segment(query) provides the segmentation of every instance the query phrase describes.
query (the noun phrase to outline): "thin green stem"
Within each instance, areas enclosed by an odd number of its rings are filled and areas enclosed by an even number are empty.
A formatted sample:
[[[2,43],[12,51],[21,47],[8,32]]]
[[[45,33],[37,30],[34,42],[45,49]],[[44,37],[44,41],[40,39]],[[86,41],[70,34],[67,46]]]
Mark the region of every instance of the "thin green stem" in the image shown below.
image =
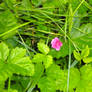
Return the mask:
[[[22,37],[18,31],[17,31],[20,38],[26,49],[30,57],[30,52],[26,46],[26,45]]]
[[[26,22],[28,23],[25,23],[13,28],[10,30],[1,34],[0,33],[0,37],[3,37],[5,35],[9,34],[9,33],[14,31],[21,27],[22,27],[29,24],[31,22]]]
[[[73,17],[77,11],[84,2],[86,0],[82,0],[81,2],[77,7],[73,13]]]
[[[91,5],[86,2],[88,1],[84,1],[84,5],[89,9],[92,11],[92,6]]]
[[[67,35],[66,37],[67,33],[67,18],[66,16],[65,28],[65,41],[66,43]]]
[[[69,60],[68,67],[68,71],[67,84],[67,92],[69,92],[69,84],[70,72],[71,60],[71,44],[69,39]],[[71,31],[72,30],[73,22],[73,17],[69,17],[69,35]],[[69,6],[69,15],[72,15],[73,13],[71,3],[70,1]]]
[[[50,32],[49,32],[42,30],[37,30],[32,28],[32,29],[31,28],[27,30],[33,30],[36,31],[46,34],[54,35],[59,36],[64,36],[58,33]]]
[[[24,45],[23,42],[20,41],[14,38],[14,40],[18,42],[20,44],[24,46],[25,46],[30,50],[35,53],[38,53],[33,49],[31,48],[27,45],[25,44],[25,45]]]
[[[8,85],[8,92],[10,92],[10,88],[11,82],[11,78],[9,76]]]
[[[30,11],[39,12],[40,11],[45,13],[48,14],[55,16],[60,16],[71,17],[69,16],[73,17],[71,16],[77,17],[81,17],[92,16],[92,15],[86,14],[86,15],[67,15],[61,14],[57,14],[50,12],[40,9],[20,9],[18,10],[25,11]],[[76,12],[82,4],[80,5],[79,5],[77,9],[76,9],[74,14],[76,13]],[[84,3],[85,5],[85,0]],[[83,3],[83,2],[82,1],[82,3]],[[86,4],[86,6],[87,6],[87,5]],[[91,10],[91,7],[90,8]]]
[[[69,83],[70,73],[71,61],[71,44],[69,40],[69,60],[68,69],[68,73],[67,86],[67,92],[69,92]]]

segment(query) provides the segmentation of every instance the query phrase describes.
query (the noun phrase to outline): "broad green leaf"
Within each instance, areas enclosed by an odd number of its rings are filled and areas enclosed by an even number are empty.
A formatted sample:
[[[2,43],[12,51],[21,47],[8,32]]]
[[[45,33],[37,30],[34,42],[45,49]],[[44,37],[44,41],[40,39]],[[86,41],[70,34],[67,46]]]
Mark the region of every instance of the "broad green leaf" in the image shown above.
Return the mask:
[[[89,49],[87,45],[86,48],[82,50],[81,55],[82,58],[86,58],[89,54],[90,50],[89,52]]]
[[[36,7],[39,6],[42,2],[42,0],[32,0],[32,5],[33,3]]]
[[[81,49],[83,49],[87,46],[85,45],[88,45],[90,49],[92,45],[91,42],[92,44],[92,38],[91,40],[92,36],[90,32],[89,34],[86,35],[78,38],[74,40],[73,40],[76,45]]]
[[[89,35],[87,34],[91,33],[92,28],[92,24],[91,23],[85,24],[87,25],[83,24],[82,26],[78,25],[80,24],[80,19],[76,20],[78,22],[77,26],[75,21],[74,22],[74,27],[73,25],[74,29],[75,29],[77,30],[73,30],[72,29],[71,34],[72,39],[74,39],[84,36]],[[73,19],[75,20],[75,18]],[[76,25],[76,26],[75,27],[75,25]],[[79,28],[79,26],[80,26],[80,27]]]
[[[25,67],[22,66],[22,67],[16,64],[8,63],[7,64],[3,63],[1,64],[0,62],[0,71],[1,69],[0,73],[1,75],[0,76],[0,80],[4,81],[8,79],[7,78],[12,76],[13,73],[18,74],[31,76],[33,74],[33,70],[35,69],[32,69],[32,65],[31,64],[31,69],[29,70],[28,68],[27,70],[28,66],[27,68]],[[34,68],[34,67],[33,66],[33,68]],[[30,74],[30,72],[31,72],[31,73]]]
[[[78,69],[75,68],[71,68],[70,71],[69,84],[69,92],[74,92],[74,87],[75,89],[78,84],[80,80],[80,71],[79,73]],[[64,76],[63,74],[62,78],[57,81],[60,83],[58,86],[58,90],[59,89],[62,91],[66,92],[67,88],[67,84],[68,72],[67,70],[64,70]],[[60,81],[61,79],[62,79],[61,84]]]
[[[35,82],[35,79],[37,83],[39,79],[42,75],[44,71],[44,68],[42,64],[41,63],[37,63],[35,66],[35,72],[32,78],[33,78]],[[38,79],[38,80],[37,81],[37,79]]]
[[[35,55],[34,54],[34,58],[33,56],[32,62],[37,63],[43,62],[45,58],[46,57],[42,54],[38,53]]]
[[[52,80],[54,81],[54,85],[56,86],[56,90],[60,90],[66,92],[67,88],[67,83],[68,71],[66,70],[61,70],[59,66],[53,64],[52,66],[48,68],[46,74],[47,74],[47,78],[48,77]],[[73,89],[77,87],[75,86],[77,86],[80,79],[80,74],[78,70],[79,69],[73,68],[71,68],[70,71],[70,76],[69,89],[70,92],[73,92]]]
[[[81,54],[78,52],[76,52],[75,49],[73,53],[76,60],[81,61]]]
[[[30,10],[32,8],[32,4],[31,4],[30,0],[22,0],[22,4],[23,6],[26,10]]]
[[[79,85],[80,79],[80,73],[78,69],[76,68],[71,68],[70,71],[70,75],[69,86],[69,90],[70,92],[74,92],[74,88],[78,87],[76,86]],[[68,75],[68,72],[67,73]],[[68,77],[68,76],[67,75],[67,77]],[[65,90],[65,92],[66,92],[66,91]]]
[[[48,54],[49,50],[49,47],[45,44],[40,42],[36,45],[38,46],[38,50],[44,54]]]
[[[77,92],[91,92],[92,90],[92,67],[89,63],[89,65],[83,65],[85,66],[81,67],[80,72],[80,76],[81,74],[80,79],[80,80],[77,86],[76,91]]]
[[[10,53],[7,45],[2,42],[1,44],[0,42],[0,61],[4,60],[2,61],[4,62],[0,62],[0,82],[2,82],[2,85],[8,78],[9,77],[10,77],[14,74],[19,74],[25,76],[32,76],[34,72],[34,66],[31,61],[29,57],[27,56],[26,55],[26,50],[21,48],[18,48],[18,47],[14,49],[11,50],[11,53]]]
[[[85,63],[91,63],[92,61],[92,57],[86,57],[88,58],[84,58],[83,61]]]
[[[58,65],[52,64],[46,71],[46,75],[50,78],[54,80],[55,80],[63,76],[64,73],[61,69],[60,71],[60,67]]]
[[[80,33],[78,29],[80,26],[81,21],[80,23],[81,19],[82,18],[76,17],[74,17],[73,20],[73,25],[72,29],[70,33],[71,38],[75,38],[79,37]],[[75,16],[79,16],[78,11],[77,13],[76,11]]]
[[[0,62],[3,61],[5,61],[9,55],[9,49],[7,45],[5,43],[1,42],[0,45]]]
[[[8,10],[5,11],[0,13],[0,35],[8,31],[14,27],[18,26],[17,25],[17,21],[16,18],[15,18],[13,13],[12,13]],[[5,39],[12,36],[16,33],[16,30],[12,31],[14,32],[9,32],[5,35],[2,37],[1,38]]]
[[[44,58],[44,62],[45,68],[49,68],[47,67],[51,66],[52,62],[53,64],[53,60],[52,56],[48,55]]]
[[[25,56],[26,54],[26,50],[25,49],[16,47],[15,49],[11,50],[10,55],[8,60],[10,60],[7,62],[17,62],[15,61]]]
[[[34,67],[29,57],[26,56],[25,58],[26,52],[26,50],[22,48],[18,48],[18,47],[14,49],[13,49],[10,54],[8,61],[10,63],[14,64],[27,70],[28,72],[29,70],[29,74],[26,75],[33,75],[34,71]]]
[[[37,63],[42,63],[42,61],[45,67],[46,68],[47,68],[53,63],[53,59],[51,55],[46,55],[38,53],[35,55],[34,56],[34,57],[32,61],[32,62]]]
[[[4,39],[4,44],[5,42],[8,46],[8,47],[12,49],[17,47],[18,46],[18,42],[15,40],[18,40],[18,37],[16,36],[14,36],[12,37],[5,40]]]
[[[56,92],[54,82],[50,79],[47,77],[43,77],[39,80],[38,85],[38,86],[41,90],[41,92]]]
[[[34,74],[34,66],[31,61],[29,57],[25,57],[21,58],[13,62],[13,64],[17,65],[18,66],[21,68],[21,67],[28,71],[28,74],[26,75],[30,76]],[[26,71],[26,73],[27,73],[27,72]],[[22,75],[22,74],[21,73],[21,75]]]
[[[32,84],[28,91],[29,92],[30,92],[30,90],[34,88],[36,84],[38,84],[39,81],[44,72],[44,65],[43,67],[42,63],[38,63],[34,66],[35,70],[34,76],[33,74],[31,81],[32,79]]]
[[[47,77],[49,77],[54,83],[55,88],[56,86],[56,90],[61,90],[62,91],[65,86],[65,85],[67,81],[63,70],[60,70],[60,67],[54,64],[52,64],[51,67],[48,68],[46,72]]]
[[[88,45],[89,48],[91,48],[92,46],[91,42],[92,44],[92,34],[91,36],[92,32],[92,24],[90,23],[82,25],[80,29],[78,29],[82,31],[80,32],[81,31],[77,31],[79,32],[74,34],[79,34],[78,37],[74,38],[75,39],[72,38],[73,41],[76,45],[78,47],[81,49],[83,49]]]
[[[8,64],[3,63],[5,62],[0,62],[0,81],[4,81],[3,82],[9,77],[12,75],[13,69],[12,70],[13,67]]]
[[[5,85],[4,81],[0,80],[0,91],[2,92],[2,89],[4,89],[4,85]]]

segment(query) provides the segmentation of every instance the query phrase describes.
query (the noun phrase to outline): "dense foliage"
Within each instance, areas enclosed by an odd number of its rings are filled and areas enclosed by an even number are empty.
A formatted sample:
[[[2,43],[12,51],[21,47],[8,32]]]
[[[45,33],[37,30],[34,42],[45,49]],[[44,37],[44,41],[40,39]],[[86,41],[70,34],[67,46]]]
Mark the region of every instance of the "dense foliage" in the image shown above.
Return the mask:
[[[91,92],[92,90],[92,0],[1,0],[0,3],[0,92]],[[54,46],[54,49],[51,43],[54,38],[58,38],[58,43],[60,46],[57,51]],[[56,43],[53,44],[56,46]]]

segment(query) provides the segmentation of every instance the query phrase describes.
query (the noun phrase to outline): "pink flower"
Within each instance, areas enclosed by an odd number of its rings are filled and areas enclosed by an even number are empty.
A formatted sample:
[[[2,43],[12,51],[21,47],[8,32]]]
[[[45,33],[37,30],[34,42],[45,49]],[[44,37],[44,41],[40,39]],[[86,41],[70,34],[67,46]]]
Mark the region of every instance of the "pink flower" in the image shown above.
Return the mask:
[[[51,42],[52,48],[54,48],[58,51],[59,51],[61,46],[63,45],[61,41],[60,42],[59,38],[55,37]]]

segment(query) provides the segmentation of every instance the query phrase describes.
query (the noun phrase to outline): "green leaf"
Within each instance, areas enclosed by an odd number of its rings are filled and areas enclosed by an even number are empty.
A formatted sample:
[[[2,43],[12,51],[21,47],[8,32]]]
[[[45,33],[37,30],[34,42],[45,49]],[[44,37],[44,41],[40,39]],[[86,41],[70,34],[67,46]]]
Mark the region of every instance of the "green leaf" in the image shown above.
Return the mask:
[[[9,91],[4,89],[1,89],[0,92],[19,92],[17,90],[13,89],[9,89]]]
[[[74,87],[75,89],[78,84],[79,86],[80,78],[80,73],[78,69],[76,68],[71,68],[70,70],[70,74],[69,87],[70,92],[74,92]],[[68,75],[68,72],[67,73]],[[68,77],[68,76],[67,75],[67,77]]]
[[[44,62],[45,68],[47,68],[53,63],[53,59],[52,56],[48,55],[47,55]]]
[[[87,8],[84,4],[82,4],[77,11],[78,11],[79,14],[85,14],[86,13],[88,9]],[[80,3],[80,0],[71,0],[71,3],[73,11],[77,8]]]
[[[79,77],[81,77],[79,82],[77,86],[76,92],[91,92],[92,90],[92,67],[89,63],[89,65],[84,65],[82,68],[81,66],[80,73],[81,76]]]
[[[44,62],[45,68],[49,68],[47,67],[51,66],[52,62],[53,64],[53,60],[52,56],[48,55],[44,58]]]
[[[44,54],[48,54],[49,50],[49,48],[46,44],[39,42],[37,45],[40,52],[42,52]]]
[[[14,74],[20,74],[24,76],[32,76],[34,72],[34,66],[31,61],[29,57],[27,56],[26,55],[26,50],[21,48],[18,48],[18,47],[14,49],[11,50],[11,53],[10,53],[8,48],[6,44],[2,42],[1,44],[0,42],[0,82],[2,82],[2,85],[8,78],[9,77],[10,77]],[[3,59],[3,63],[2,61]]]
[[[46,76],[43,76],[39,81],[38,85],[41,90],[45,89],[50,91],[46,91],[49,92],[54,92],[55,91],[56,92],[56,90],[60,90],[64,92],[66,92],[67,88],[67,83],[68,71],[66,70],[61,70],[60,67],[54,64],[53,64],[48,68],[47,68],[46,72]],[[79,69],[73,68],[71,68],[70,73],[70,78],[69,87],[69,91],[72,92],[74,91],[74,87],[75,89],[78,84],[80,80],[80,74],[78,70]],[[50,89],[51,88],[53,89]]]
[[[53,63],[53,59],[51,55],[46,55],[38,53],[35,55],[34,56],[34,57],[32,61],[32,62],[37,63],[41,63],[42,61],[45,67],[46,68],[47,68]]]
[[[12,49],[16,47],[17,47],[18,43],[19,42],[15,41],[15,39],[18,40],[18,37],[14,36],[16,37],[12,37],[5,40],[4,41],[8,46],[8,47]]]
[[[2,92],[2,89],[4,89],[4,85],[5,85],[4,81],[0,80],[0,91]]]
[[[91,63],[92,61],[92,57],[86,57],[88,58],[84,58],[83,61],[85,63]]]
[[[81,54],[78,52],[76,52],[75,49],[73,53],[76,60],[81,61]]]
[[[2,42],[1,44],[0,42],[0,61],[5,61],[9,55],[9,49],[7,45]]]
[[[15,82],[17,83],[11,85],[11,88],[14,89],[18,90],[18,92],[23,92],[23,88],[20,83],[20,81]],[[15,81],[14,79],[13,81]],[[21,79],[22,79],[22,78],[21,77]],[[25,84],[25,83],[24,82],[24,84]]]
[[[71,38],[74,38],[72,39],[79,37],[80,33],[78,29],[80,26],[80,24],[81,18],[77,17],[74,17],[73,20],[73,25],[72,29],[70,33]],[[76,11],[75,16],[79,16],[78,11],[77,13]]]
[[[76,33],[74,33],[79,35],[75,38],[72,38],[73,41],[76,45],[78,47],[81,49],[83,49],[88,45],[89,48],[91,48],[92,46],[91,42],[92,44],[92,34],[91,36],[92,32],[92,24],[90,24],[92,23],[84,24],[78,29],[82,31],[81,32],[79,31]],[[75,36],[76,36],[76,35],[75,34]]]
[[[77,86],[80,80],[80,72],[78,71],[78,69],[75,68],[72,68],[70,69],[70,77],[69,77],[69,92],[74,92],[74,88],[76,88],[77,85]],[[64,75],[61,77],[61,79],[58,80],[59,83],[59,85],[57,85],[59,90],[60,89],[62,91],[66,92],[67,89],[67,78],[68,78],[68,71],[67,70],[64,70]],[[61,83],[60,83],[60,80],[61,80]],[[62,80],[61,79],[62,79]]]
[[[37,63],[43,62],[43,61],[45,57],[43,54],[38,53],[35,55],[34,56],[32,60],[32,62]]]
[[[6,9],[7,7],[7,6],[12,10],[14,10],[15,9],[14,4],[16,4],[16,0],[5,0],[4,2],[5,4]]]
[[[26,49],[16,47],[16,48],[11,50],[10,55],[8,61],[9,62],[17,62],[15,61],[25,56],[26,54]]]
[[[40,0],[32,0],[32,5],[33,3],[36,7],[39,6],[42,2],[42,0],[38,1]]]
[[[51,67],[48,68],[46,72],[47,77],[49,77],[54,83],[55,88],[56,86],[56,90],[61,90],[61,92],[64,86],[64,82],[65,84],[67,82],[66,78],[64,74],[64,71],[59,69],[61,68],[60,67],[54,64],[52,64]]]
[[[89,52],[89,49],[87,45],[86,48],[82,50],[81,55],[82,58],[86,58],[89,54],[90,50]]]
[[[89,0],[89,4],[92,5],[92,0]]]
[[[31,92],[29,91],[35,87],[35,86],[39,81],[44,72],[44,65],[43,67],[42,63],[37,63],[35,66],[35,71],[34,76],[33,74],[31,81],[32,79],[32,84],[28,91],[29,92]]]
[[[30,75],[33,75],[34,71],[34,67],[29,57],[26,56],[25,58],[26,52],[26,50],[22,48],[20,48],[16,47],[18,48],[13,49],[10,54],[8,61],[8,62],[16,65],[20,67],[21,69],[21,67],[27,70],[28,71],[30,72],[26,75],[32,76]]]
[[[0,35],[8,31],[14,27],[18,26],[17,25],[17,21],[13,14],[8,10],[5,11],[1,13],[0,14]],[[5,39],[14,35],[17,31],[15,29],[13,32],[9,32],[1,38]]]
[[[0,62],[0,81],[4,81],[3,82],[9,77],[12,75],[13,69],[12,70],[13,67],[9,65],[11,64],[6,64],[2,62]]]
[[[42,77],[39,81],[38,86],[41,90],[41,92],[56,92],[54,82],[52,80],[47,77]]]
[[[54,80],[55,80],[62,77],[64,73],[61,69],[60,71],[60,67],[58,65],[52,64],[46,71],[46,75],[50,78]]]
[[[25,9],[30,10],[32,8],[32,4],[31,4],[30,0],[22,0],[22,4]]]

